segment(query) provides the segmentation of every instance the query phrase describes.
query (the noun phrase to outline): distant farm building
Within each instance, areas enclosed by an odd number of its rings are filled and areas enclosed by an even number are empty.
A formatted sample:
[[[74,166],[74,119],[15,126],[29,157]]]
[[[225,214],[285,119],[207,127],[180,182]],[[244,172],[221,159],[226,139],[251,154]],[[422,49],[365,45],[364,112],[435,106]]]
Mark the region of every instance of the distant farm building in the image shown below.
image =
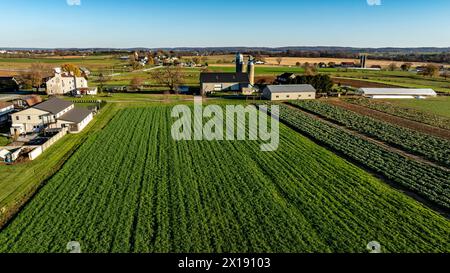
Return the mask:
[[[297,76],[293,73],[284,73],[280,75],[278,75],[276,81],[280,84],[287,84],[294,80],[296,77]]]
[[[19,90],[20,86],[16,79],[13,77],[0,77],[0,92],[15,92]]]
[[[13,100],[14,107],[17,108],[26,108],[31,107],[42,102],[42,98],[38,95],[28,95],[30,96],[26,96],[18,98]]]
[[[263,97],[269,100],[275,101],[292,100],[310,100],[316,98],[316,89],[312,85],[306,84],[300,84],[296,85],[268,85],[263,91]]]
[[[255,66],[254,61],[251,57],[247,65],[247,72],[245,72],[245,67],[244,58],[242,54],[237,54],[236,59],[236,72],[232,73],[211,73],[209,72],[201,73],[200,77],[201,93],[205,94],[224,91],[233,91],[247,93],[252,93],[248,91],[253,89],[254,84],[255,72]]]
[[[420,99],[430,97],[436,97],[437,93],[431,89],[419,89],[397,88],[360,88],[359,91],[363,96],[367,98],[378,99]]]

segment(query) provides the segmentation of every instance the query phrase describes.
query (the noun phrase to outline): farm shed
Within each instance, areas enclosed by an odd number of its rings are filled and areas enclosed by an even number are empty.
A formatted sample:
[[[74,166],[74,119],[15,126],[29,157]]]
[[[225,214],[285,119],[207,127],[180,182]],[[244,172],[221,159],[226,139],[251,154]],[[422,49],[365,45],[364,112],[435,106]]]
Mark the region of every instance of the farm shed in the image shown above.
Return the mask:
[[[436,97],[437,95],[435,91],[431,89],[419,89],[397,88],[360,88],[359,91],[363,96],[367,98],[378,99],[421,99],[429,97]]]
[[[269,100],[275,101],[290,100],[301,100],[316,99],[316,92],[317,92],[313,86],[308,84],[299,84],[297,85],[268,85],[263,91],[263,97]]]

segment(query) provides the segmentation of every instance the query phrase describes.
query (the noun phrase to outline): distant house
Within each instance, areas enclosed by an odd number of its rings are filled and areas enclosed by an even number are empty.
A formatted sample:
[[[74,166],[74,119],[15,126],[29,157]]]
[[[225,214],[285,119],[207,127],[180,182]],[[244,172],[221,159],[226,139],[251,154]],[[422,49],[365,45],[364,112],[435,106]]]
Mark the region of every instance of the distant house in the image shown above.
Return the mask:
[[[14,110],[14,105],[13,103],[5,102],[0,102],[0,125],[5,123],[8,122],[10,113],[12,113]]]
[[[46,93],[49,95],[62,95],[69,94],[79,88],[87,88],[88,84],[87,80],[83,77],[70,76],[65,74],[55,73],[55,76],[50,79],[46,82]]]
[[[293,73],[284,73],[280,75],[278,75],[276,81],[280,84],[285,84],[292,83],[290,82],[296,78],[296,75]]]
[[[55,68],[55,75],[47,80],[46,85],[46,93],[49,95],[64,95],[68,94],[73,95],[82,95],[80,94],[97,95],[97,88],[89,88],[87,79],[83,76],[84,77],[77,77],[61,71],[59,68]],[[84,73],[91,73],[86,69],[81,71]]]
[[[0,77],[0,92],[14,92],[19,91],[20,87],[19,83],[17,81],[14,77]]]
[[[81,67],[79,68],[81,72],[83,77],[87,78],[89,77],[91,73],[88,69],[84,67]]]
[[[308,84],[300,84],[296,85],[268,85],[263,91],[263,98],[274,101],[293,100],[308,100],[315,99],[317,92],[313,86]]]
[[[67,101],[56,98],[51,99],[22,111],[11,114],[12,127],[11,125],[11,135],[19,134],[34,133],[39,132],[45,128],[49,128],[54,129],[67,127],[71,133],[77,133],[83,129],[92,119],[92,112],[82,109],[76,109],[72,102]]]
[[[437,93],[431,89],[419,89],[397,88],[360,88],[359,93],[363,96],[367,98],[378,99],[421,99],[429,97],[436,97]]]

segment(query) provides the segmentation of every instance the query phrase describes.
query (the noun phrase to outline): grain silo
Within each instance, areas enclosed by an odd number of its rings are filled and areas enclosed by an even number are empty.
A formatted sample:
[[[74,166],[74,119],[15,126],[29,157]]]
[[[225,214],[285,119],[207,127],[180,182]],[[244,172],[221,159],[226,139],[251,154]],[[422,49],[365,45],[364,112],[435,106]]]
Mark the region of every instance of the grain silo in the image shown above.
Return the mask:
[[[255,66],[254,59],[251,57],[250,57],[248,62],[247,71],[249,79],[249,83],[252,85],[256,84],[255,83]]]
[[[363,69],[367,67],[367,56],[368,58],[367,54],[360,54],[360,64],[362,69],[363,67]]]
[[[236,73],[243,73],[244,71],[244,56],[242,54],[238,53],[236,55],[236,61],[235,59],[236,65]]]

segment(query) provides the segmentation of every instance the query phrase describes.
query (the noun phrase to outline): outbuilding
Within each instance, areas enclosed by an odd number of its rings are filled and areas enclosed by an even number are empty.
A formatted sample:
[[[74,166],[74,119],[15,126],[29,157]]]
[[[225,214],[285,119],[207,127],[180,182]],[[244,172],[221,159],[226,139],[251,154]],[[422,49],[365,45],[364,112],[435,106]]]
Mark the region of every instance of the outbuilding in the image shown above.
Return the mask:
[[[361,95],[367,98],[378,99],[423,99],[429,97],[436,97],[437,93],[432,89],[420,89],[398,88],[360,88],[359,91]]]
[[[68,128],[70,133],[78,133],[82,131],[92,120],[93,119],[93,115],[92,111],[89,110],[84,108],[74,108],[74,109],[68,112],[59,118],[57,122],[59,128]]]
[[[316,98],[316,89],[312,85],[306,84],[299,84],[295,85],[268,85],[263,91],[263,97],[269,100],[275,101],[292,100],[311,100]]]

